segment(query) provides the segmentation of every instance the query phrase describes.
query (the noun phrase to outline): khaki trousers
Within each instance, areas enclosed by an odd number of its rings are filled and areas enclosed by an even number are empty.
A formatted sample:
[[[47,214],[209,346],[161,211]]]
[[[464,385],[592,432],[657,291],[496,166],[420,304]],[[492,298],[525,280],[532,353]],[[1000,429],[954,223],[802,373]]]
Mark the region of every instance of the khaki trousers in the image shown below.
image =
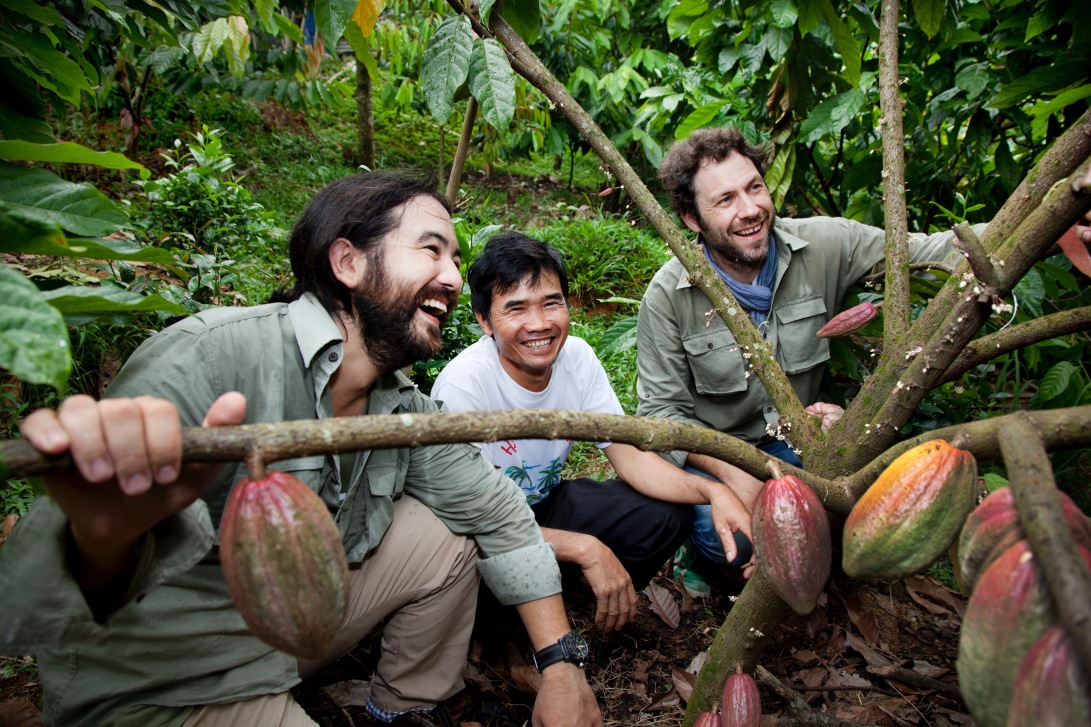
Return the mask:
[[[371,700],[380,708],[394,712],[431,707],[458,692],[463,687],[462,676],[474,620],[479,579],[476,564],[477,547],[472,539],[453,534],[423,503],[404,497],[395,503],[393,521],[381,542],[359,568],[350,570],[350,599],[347,617],[329,652],[320,661],[299,663],[300,675],[306,678],[351,649],[389,615],[381,640],[381,657],[372,681]],[[186,721],[183,727],[311,727],[315,724],[287,693],[197,708]]]

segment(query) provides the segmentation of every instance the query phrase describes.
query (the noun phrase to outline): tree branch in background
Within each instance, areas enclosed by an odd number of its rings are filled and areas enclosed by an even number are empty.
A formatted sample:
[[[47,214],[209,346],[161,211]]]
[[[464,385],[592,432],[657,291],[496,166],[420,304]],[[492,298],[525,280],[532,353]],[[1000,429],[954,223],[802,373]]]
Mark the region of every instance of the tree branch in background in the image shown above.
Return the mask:
[[[946,371],[940,383],[945,383],[956,380],[969,370],[992,359],[1031,345],[1057,337],[1091,329],[1091,306],[1051,314],[1009,327],[997,332],[974,340],[967,344],[959,356]]]
[[[908,271],[915,272],[937,270],[942,272],[950,276],[955,274],[955,267],[941,261],[924,261],[926,262],[912,263],[908,265]],[[868,275],[860,280],[864,283],[872,283],[880,281],[885,277],[885,270]]]
[[[446,188],[446,197],[452,205],[456,204],[464,166],[472,136],[478,108],[477,100],[472,96],[470,96],[464,118],[464,122]]]
[[[975,277],[990,288],[996,289],[999,284],[996,270],[988,253],[971,227],[965,222],[959,222],[954,228],[956,249],[963,253]]]
[[[882,178],[886,239],[885,250],[884,316],[883,349],[882,360],[902,355],[897,345],[909,327],[910,313],[910,284],[907,266],[909,261],[907,216],[905,200],[905,175],[903,115],[904,103],[899,94],[898,56],[900,5],[899,0],[882,0],[880,22],[879,59],[881,123],[883,146],[883,167]]]
[[[1026,535],[1053,598],[1053,603],[1086,673],[1091,673],[1091,573],[1081,556],[1059,500],[1050,462],[1040,436],[1031,419],[1021,412],[1007,418],[1007,425],[1000,431],[998,438],[1014,497],[1020,525]]]
[[[814,144],[804,144],[803,147],[807,154],[823,192],[830,207],[829,211],[823,211],[829,216],[841,216],[839,206],[833,196],[828,183],[814,154],[813,148]]]

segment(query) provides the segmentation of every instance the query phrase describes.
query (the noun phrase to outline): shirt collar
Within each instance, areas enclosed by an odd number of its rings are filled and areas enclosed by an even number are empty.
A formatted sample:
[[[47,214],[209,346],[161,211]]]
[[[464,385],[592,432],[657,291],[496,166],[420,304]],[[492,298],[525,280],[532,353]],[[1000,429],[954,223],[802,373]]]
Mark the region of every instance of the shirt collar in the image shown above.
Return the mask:
[[[295,332],[297,344],[305,365],[310,368],[319,354],[332,345],[336,345],[339,356],[343,337],[331,315],[311,293],[305,293],[298,299],[289,304],[289,316]]]
[[[774,225],[772,233],[773,241],[777,245],[778,259],[778,266],[777,283],[791,258],[791,252],[808,246],[808,242]],[[680,270],[675,289],[681,289],[693,287],[689,277],[689,273],[683,264]],[[698,232],[697,243],[704,244],[703,236]]]

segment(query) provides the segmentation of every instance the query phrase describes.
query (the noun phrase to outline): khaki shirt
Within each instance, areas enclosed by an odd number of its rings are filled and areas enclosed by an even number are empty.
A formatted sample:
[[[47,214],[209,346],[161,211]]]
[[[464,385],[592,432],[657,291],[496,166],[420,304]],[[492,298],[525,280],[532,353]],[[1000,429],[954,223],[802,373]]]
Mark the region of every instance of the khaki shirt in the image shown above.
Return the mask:
[[[749,364],[750,352],[740,350],[728,328],[716,313],[709,314],[712,304],[702,291],[690,284],[686,268],[674,257],[656,273],[641,302],[638,320],[638,415],[668,418],[711,428],[756,444],[778,425],[779,413]],[[776,220],[774,228],[778,257],[771,312],[763,333],[801,402],[806,406],[816,402],[826,362],[830,357],[828,340],[814,334],[837,313],[849,288],[884,260],[885,231],[843,218],[817,218]],[[952,250],[953,232],[931,235],[911,234],[910,256],[913,261],[943,260]],[[679,451],[663,454],[680,467],[686,461],[687,453]]]
[[[243,465],[225,464],[204,498],[154,528],[141,544],[139,566],[123,605],[103,623],[96,622],[66,566],[66,520],[49,498],[41,497],[0,550],[0,653],[38,655],[44,698],[44,716],[50,724],[77,725],[125,724],[174,725],[184,720],[191,706],[284,691],[299,682],[295,658],[273,649],[250,634],[227,591],[215,548],[216,528],[231,486],[247,475]],[[323,496],[335,514],[349,562],[359,562],[379,543],[391,521],[393,501],[408,494],[426,504],[456,533],[474,536],[484,557],[478,564],[483,578],[503,603],[520,603],[560,592],[560,574],[551,548],[545,544],[519,489],[484,461],[476,447],[468,443],[360,452],[343,489],[337,456],[315,456],[272,463],[269,467],[290,471]],[[323,418],[332,415],[328,382],[343,358],[341,336],[331,317],[307,295],[295,303],[209,310],[175,325],[149,339],[137,350],[112,384],[110,396],[154,395],[172,400],[179,408],[184,426],[199,425],[212,402],[225,391],[240,391],[247,397],[247,423]],[[439,408],[398,372],[379,379],[370,393],[367,413],[432,412]]]

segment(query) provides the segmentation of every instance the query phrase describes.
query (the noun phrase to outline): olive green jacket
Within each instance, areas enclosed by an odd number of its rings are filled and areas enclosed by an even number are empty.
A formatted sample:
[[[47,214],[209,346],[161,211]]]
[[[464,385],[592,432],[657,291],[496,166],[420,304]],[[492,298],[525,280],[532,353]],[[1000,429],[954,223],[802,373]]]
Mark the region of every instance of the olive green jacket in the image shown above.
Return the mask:
[[[295,658],[266,645],[250,633],[228,594],[214,545],[219,518],[232,485],[246,475],[244,465],[226,464],[202,500],[155,527],[141,544],[139,567],[122,606],[102,623],[96,622],[66,566],[66,520],[49,498],[40,498],[0,550],[0,653],[38,655],[46,721],[59,725],[178,725],[187,717],[190,705],[222,702],[287,690],[299,681]],[[560,575],[552,549],[545,543],[520,490],[483,460],[477,447],[467,444],[379,450],[360,453],[343,489],[338,457],[318,456],[275,462],[270,467],[290,471],[320,494],[335,514],[349,563],[361,561],[379,543],[391,521],[393,501],[407,494],[429,506],[454,532],[474,536],[484,558],[478,562],[482,576],[503,603],[520,603],[560,592]],[[206,311],[151,337],[137,350],[110,387],[110,396],[156,395],[178,405],[184,426],[198,426],[212,402],[222,393],[239,390],[247,397],[247,423],[323,418],[332,414],[328,382],[342,359],[342,338],[332,319],[312,297],[292,303]],[[438,406],[398,372],[378,379],[370,394],[367,415],[437,411]]]
[[[775,430],[780,415],[750,366],[750,352],[741,350],[703,292],[690,284],[685,267],[674,257],[656,273],[641,302],[638,321],[638,415],[667,418],[712,428],[756,444]],[[829,351],[829,341],[814,334],[839,311],[848,289],[884,260],[885,231],[844,218],[777,219],[773,230],[778,256],[771,312],[762,332],[804,406],[816,402]],[[911,234],[910,251],[912,261],[942,260],[951,252],[952,232],[931,235]],[[687,453],[679,451],[663,455],[680,466],[686,461]]]

